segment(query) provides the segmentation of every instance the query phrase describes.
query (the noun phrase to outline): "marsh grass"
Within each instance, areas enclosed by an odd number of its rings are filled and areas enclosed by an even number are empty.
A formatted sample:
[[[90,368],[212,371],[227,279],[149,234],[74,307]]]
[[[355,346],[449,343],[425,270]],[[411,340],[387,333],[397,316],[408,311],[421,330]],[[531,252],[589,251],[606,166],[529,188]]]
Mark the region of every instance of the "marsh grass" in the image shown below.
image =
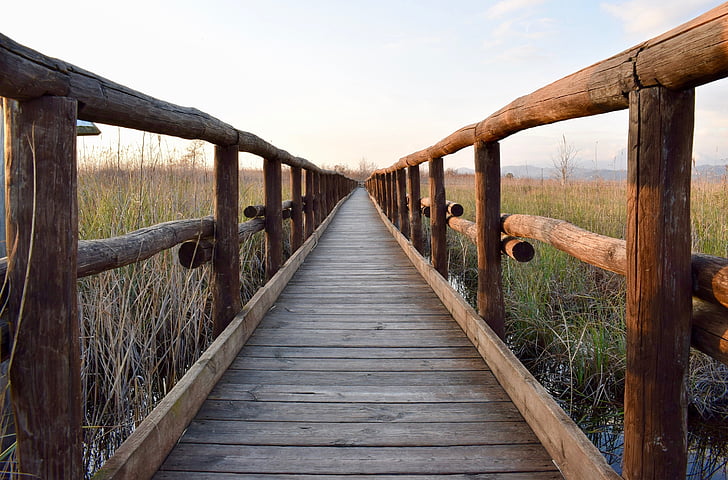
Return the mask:
[[[177,382],[211,342],[209,266],[189,271],[178,264],[176,248],[135,264],[80,279],[78,285],[78,304],[81,327],[84,463],[87,478],[93,474]],[[193,143],[185,152],[167,151],[161,141],[148,142],[140,148],[110,149],[89,152],[80,162],[78,174],[79,233],[81,239],[107,238],[169,220],[202,217],[213,213],[213,175],[205,160],[201,144]],[[258,233],[241,245],[241,297],[244,304],[264,282],[264,245],[262,233]],[[246,205],[263,203],[262,172],[242,170],[240,174],[240,212]],[[15,468],[13,445],[9,446],[4,463],[7,473]]]
[[[624,389],[625,351],[625,278],[583,263],[547,245],[532,240],[537,255],[530,263],[522,264],[505,257],[503,263],[503,284],[505,293],[507,342],[524,364],[586,431],[601,449],[616,448],[618,452],[605,455],[621,455],[621,413]],[[562,186],[559,182],[503,178],[502,183],[502,211],[544,216],[567,220],[590,231],[617,238],[625,238],[626,194],[624,183],[611,182],[571,182]],[[728,366],[694,350],[691,355],[688,395],[690,405],[691,459],[707,458],[706,462],[725,474],[728,409]],[[728,232],[724,214],[728,209],[728,180],[721,183],[694,182],[692,190],[692,213],[693,251],[728,257]],[[456,232],[448,231],[451,281],[474,306],[477,286],[477,254],[473,246]],[[473,176],[452,176],[447,179],[447,198],[462,204],[468,217],[473,221],[475,213]],[[712,468],[691,460],[692,478],[710,478],[707,472]],[[708,438],[703,434],[709,424],[722,426],[710,429]]]

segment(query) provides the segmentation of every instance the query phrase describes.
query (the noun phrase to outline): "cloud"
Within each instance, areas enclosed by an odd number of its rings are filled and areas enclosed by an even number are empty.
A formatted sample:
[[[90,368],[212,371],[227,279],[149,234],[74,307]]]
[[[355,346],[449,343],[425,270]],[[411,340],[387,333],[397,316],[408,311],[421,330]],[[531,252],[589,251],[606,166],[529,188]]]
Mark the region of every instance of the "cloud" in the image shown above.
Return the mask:
[[[705,9],[717,3],[713,0],[693,0],[689,1],[681,0],[631,0],[617,3],[613,2],[605,2],[600,4],[601,9],[613,16],[621,22],[626,33],[633,36],[644,38],[656,36],[674,27],[683,22],[688,18],[696,15],[696,10]]]
[[[544,0],[502,0],[488,9],[485,14],[487,18],[493,19],[494,18],[498,18],[515,11],[520,10],[538,5],[544,2]]]

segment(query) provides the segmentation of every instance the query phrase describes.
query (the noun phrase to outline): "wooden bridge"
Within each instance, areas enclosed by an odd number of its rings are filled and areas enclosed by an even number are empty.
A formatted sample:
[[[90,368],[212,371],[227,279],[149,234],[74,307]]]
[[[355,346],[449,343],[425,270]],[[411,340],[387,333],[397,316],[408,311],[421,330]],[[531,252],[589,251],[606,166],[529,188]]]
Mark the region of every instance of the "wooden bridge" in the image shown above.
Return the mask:
[[[695,87],[728,76],[728,3],[684,25],[518,99],[477,124],[465,126],[434,145],[373,173],[362,188],[345,176],[321,168],[200,111],[166,103],[34,51],[0,35],[0,94],[4,99],[8,257],[0,263],[8,287],[2,348],[3,358],[10,357],[9,377],[16,429],[16,452],[21,473],[42,478],[82,478],[82,413],[77,278],[128,265],[179,245],[180,260],[190,268],[210,261],[214,342],[102,467],[94,478],[295,478],[500,479],[537,478],[620,479],[598,451],[503,344],[504,324],[501,253],[514,255],[521,236],[546,242],[584,261],[627,276],[627,353],[623,479],[684,478],[686,469],[686,366],[691,345],[726,363],[728,357],[728,259],[691,253],[689,200]],[[110,239],[78,240],[75,131],[76,118],[214,143],[214,216],[163,223]],[[529,127],[627,108],[630,112],[627,239],[614,239],[588,232],[561,220],[500,213],[500,140]],[[474,145],[476,223],[459,220],[446,200],[442,157]],[[478,250],[478,307],[476,312],[447,283],[446,227],[465,233]],[[267,282],[246,305],[240,305],[240,239],[265,230]],[[255,219],[239,224],[238,152],[253,153],[263,158],[265,205],[253,207]],[[421,205],[430,208],[431,262],[423,257]],[[283,263],[283,212],[290,218],[292,256]],[[419,164],[429,162],[429,198],[421,198]],[[282,164],[290,166],[291,199],[282,201]]]

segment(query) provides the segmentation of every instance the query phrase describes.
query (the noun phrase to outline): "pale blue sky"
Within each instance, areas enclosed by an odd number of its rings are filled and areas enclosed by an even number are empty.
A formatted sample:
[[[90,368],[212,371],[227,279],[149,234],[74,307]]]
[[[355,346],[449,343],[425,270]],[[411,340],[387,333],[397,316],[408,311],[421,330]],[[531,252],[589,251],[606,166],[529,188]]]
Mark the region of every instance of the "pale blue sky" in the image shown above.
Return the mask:
[[[643,0],[567,1],[557,0],[447,1],[229,1],[219,0],[175,1],[73,2],[29,0],[2,4],[2,32],[18,42],[164,100],[198,108],[318,164],[356,163],[363,158],[385,167],[408,153],[427,147],[462,126],[483,119],[512,100],[684,22],[722,3],[715,0]],[[549,164],[562,134],[578,148],[582,165],[593,167],[595,155],[601,167],[622,167],[627,128],[625,111],[608,115],[537,128],[502,141],[502,164]],[[695,155],[700,163],[728,163],[728,98],[723,81],[698,89]],[[446,159],[446,167],[471,166],[471,153],[466,151]],[[99,142],[115,145],[116,128],[106,130]],[[121,138],[133,140],[133,135],[124,133]]]

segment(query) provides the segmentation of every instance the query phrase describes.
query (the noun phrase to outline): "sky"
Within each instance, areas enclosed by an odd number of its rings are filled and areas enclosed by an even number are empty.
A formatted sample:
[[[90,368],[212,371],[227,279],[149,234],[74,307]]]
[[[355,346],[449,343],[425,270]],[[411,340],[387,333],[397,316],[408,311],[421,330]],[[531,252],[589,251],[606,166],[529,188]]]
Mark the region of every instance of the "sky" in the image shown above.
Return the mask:
[[[430,146],[461,127],[482,120],[511,101],[672,28],[722,3],[715,0],[512,0],[492,1],[370,0],[366,1],[284,0],[126,1],[66,2],[55,0],[27,0],[2,4],[0,32],[20,43],[165,101],[198,108],[238,128],[255,134],[279,147],[322,166],[357,165],[362,159],[384,168],[401,157]],[[626,168],[627,115],[625,111],[545,126],[518,133],[502,141],[501,165],[550,165],[562,136],[578,150],[577,160],[582,167]],[[697,89],[694,153],[697,164],[728,164],[728,96],[721,92],[728,84],[723,80]],[[83,139],[84,145],[116,146],[119,132],[123,143],[140,142],[139,135],[103,125],[101,138]],[[446,158],[445,168],[472,167],[472,148]],[[251,166],[262,165],[261,159],[247,159]]]

